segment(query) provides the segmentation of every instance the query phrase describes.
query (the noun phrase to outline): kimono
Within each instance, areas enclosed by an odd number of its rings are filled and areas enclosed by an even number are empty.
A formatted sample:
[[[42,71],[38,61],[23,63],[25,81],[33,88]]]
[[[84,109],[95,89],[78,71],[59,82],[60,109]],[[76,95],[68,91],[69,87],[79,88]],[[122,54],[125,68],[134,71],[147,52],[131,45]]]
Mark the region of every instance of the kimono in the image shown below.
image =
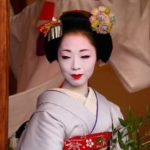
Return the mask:
[[[62,150],[64,145],[64,141],[66,141],[71,138],[78,136],[85,136],[88,134],[95,134],[99,133],[108,132],[107,133],[112,131],[112,123],[116,128],[119,124],[118,118],[123,118],[123,117],[118,106],[109,101],[102,95],[93,89],[89,87],[89,91],[87,97],[82,96],[78,93],[65,89],[57,88],[48,90],[39,96],[37,104],[37,109],[30,119],[29,123],[21,137],[18,146],[17,150]],[[81,149],[79,148],[72,148],[74,150]],[[72,149],[68,147],[68,150]]]

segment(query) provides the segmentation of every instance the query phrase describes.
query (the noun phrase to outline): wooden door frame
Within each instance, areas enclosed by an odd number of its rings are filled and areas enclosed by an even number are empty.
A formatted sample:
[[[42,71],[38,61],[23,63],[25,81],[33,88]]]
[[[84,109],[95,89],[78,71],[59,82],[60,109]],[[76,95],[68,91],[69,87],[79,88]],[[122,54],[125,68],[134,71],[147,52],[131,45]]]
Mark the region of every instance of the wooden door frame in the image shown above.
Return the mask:
[[[0,0],[0,21],[1,19],[0,28],[0,150],[7,150],[8,129],[8,53],[9,43],[8,45],[9,37],[8,35],[9,31],[9,24],[8,22],[9,18],[8,14],[9,16],[8,10],[9,12],[8,5],[8,1],[6,0]]]

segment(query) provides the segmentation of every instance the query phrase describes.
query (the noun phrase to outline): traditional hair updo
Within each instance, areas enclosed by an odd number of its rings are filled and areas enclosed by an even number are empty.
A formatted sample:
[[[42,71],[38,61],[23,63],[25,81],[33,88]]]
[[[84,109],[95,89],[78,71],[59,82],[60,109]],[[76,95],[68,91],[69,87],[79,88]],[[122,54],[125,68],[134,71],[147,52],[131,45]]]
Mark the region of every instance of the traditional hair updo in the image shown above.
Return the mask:
[[[89,19],[91,15],[89,12],[81,11],[71,11],[69,12],[63,13],[61,17],[59,18],[61,23],[58,32],[60,32],[56,37],[50,38],[50,37],[55,34],[50,31],[52,30],[49,30],[45,38],[45,50],[46,56],[49,62],[54,62],[52,61],[57,60],[57,55],[58,49],[64,36],[70,33],[80,34],[78,33],[80,33],[88,38],[93,46],[95,46],[97,55],[97,60],[101,59],[100,60],[106,63],[109,59],[110,58],[113,46],[112,43],[112,39],[110,33],[103,34],[99,33],[96,32],[92,30],[91,23]]]

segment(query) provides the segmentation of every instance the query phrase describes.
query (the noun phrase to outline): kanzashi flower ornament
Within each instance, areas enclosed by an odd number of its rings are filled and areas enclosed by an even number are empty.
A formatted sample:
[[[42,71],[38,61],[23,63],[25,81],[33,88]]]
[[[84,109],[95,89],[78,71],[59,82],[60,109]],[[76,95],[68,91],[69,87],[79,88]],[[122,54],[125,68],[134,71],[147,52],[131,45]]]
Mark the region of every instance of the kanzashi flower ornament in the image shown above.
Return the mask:
[[[114,25],[115,21],[115,16],[110,12],[110,8],[104,6],[100,6],[100,7],[93,9],[91,12],[92,16],[91,14],[90,20],[92,29],[98,33],[105,34],[110,33],[111,29],[112,31],[112,26]]]
[[[43,24],[45,25],[40,26],[39,30],[45,35],[43,36],[47,36],[48,32],[50,32],[50,35],[49,33],[51,40],[59,37],[62,35],[61,22],[60,20],[54,17],[53,16],[52,20],[47,23]]]

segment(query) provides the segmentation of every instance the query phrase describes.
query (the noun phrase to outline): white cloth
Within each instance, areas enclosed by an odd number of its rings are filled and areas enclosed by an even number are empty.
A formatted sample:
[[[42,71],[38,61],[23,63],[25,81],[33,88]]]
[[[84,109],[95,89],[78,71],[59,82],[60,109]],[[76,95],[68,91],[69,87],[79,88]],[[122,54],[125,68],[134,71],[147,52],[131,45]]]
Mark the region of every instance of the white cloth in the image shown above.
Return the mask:
[[[57,74],[56,76],[55,74],[55,78],[53,78],[40,85],[20,93],[10,96],[9,97],[9,108],[8,131],[8,137],[11,137],[17,130],[25,121],[29,120],[29,119],[32,114],[36,109],[37,99],[40,94],[44,91],[50,88],[54,88],[59,87],[63,80],[63,78],[61,74]]]
[[[39,97],[37,107],[37,111],[33,115],[28,125],[21,138],[18,146],[18,150],[42,150],[40,149],[47,150],[51,149],[56,150],[62,150],[63,144],[65,139],[78,135],[82,136],[90,133],[93,127],[96,117],[93,113],[92,113],[82,104],[69,95],[60,91],[54,90],[56,89],[52,89],[47,91]],[[96,93],[98,100],[98,118],[97,123],[94,129],[93,133],[99,132],[112,131],[112,123],[116,128],[119,124],[118,118],[123,118],[118,106],[114,104],[109,101],[103,96],[97,92]]]
[[[100,5],[100,0],[85,0],[87,1],[83,0],[52,0],[55,1],[56,7],[55,12],[56,16],[59,16],[63,13],[61,12],[72,10],[83,10],[90,11],[94,8]]]
[[[129,92],[136,92],[150,86],[150,31],[150,1],[148,0],[129,0],[123,1],[125,0],[115,1],[109,1],[101,0],[102,3],[107,6],[111,7],[112,11],[116,16],[116,25],[114,25],[114,28],[112,34],[113,38],[114,48],[113,54],[110,61],[117,75],[121,81],[122,83]]]
[[[23,11],[16,15],[10,17],[10,53],[9,51],[10,57],[10,65],[17,80],[17,91],[20,92],[37,86],[53,78],[59,72],[60,74],[60,70],[58,65],[56,61],[50,64],[46,58],[45,56],[40,56],[40,57],[36,55],[36,43],[39,33],[40,32],[36,29],[36,25],[35,23],[37,18],[38,18],[41,8],[43,4],[43,1],[37,1],[31,5],[27,6]]]

